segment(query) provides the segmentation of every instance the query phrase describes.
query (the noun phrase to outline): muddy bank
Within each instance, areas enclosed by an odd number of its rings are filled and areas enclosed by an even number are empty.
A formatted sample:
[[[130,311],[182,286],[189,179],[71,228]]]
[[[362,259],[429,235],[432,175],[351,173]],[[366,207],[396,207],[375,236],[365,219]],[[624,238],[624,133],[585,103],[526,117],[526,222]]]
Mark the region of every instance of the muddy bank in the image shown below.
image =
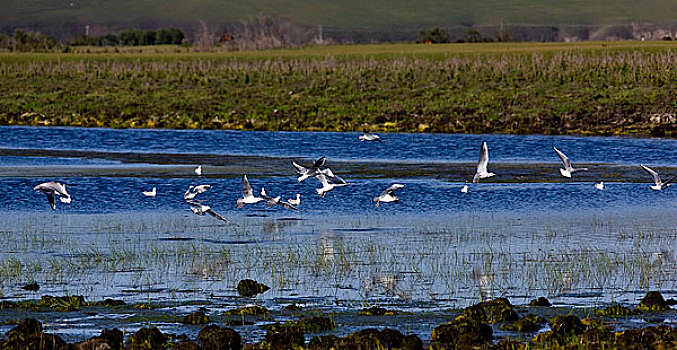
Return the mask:
[[[195,164],[203,164],[205,178],[232,178],[247,174],[264,177],[273,176],[292,176],[296,174],[290,164],[290,158],[258,156],[161,153],[109,152],[31,149],[0,149],[0,157],[37,157],[62,158],[100,159],[119,162],[119,165],[75,166],[24,166],[0,167],[0,176],[16,176],[20,174],[25,177],[58,176],[111,176],[134,177],[192,177]],[[351,178],[363,179],[412,178],[430,178],[451,182],[461,182],[471,180],[476,169],[476,163],[458,162],[438,162],[428,163],[364,161],[356,162],[331,160],[332,168],[338,173]],[[558,170],[560,163],[509,163],[491,162],[490,169],[499,175],[483,181],[499,183],[564,182],[575,181],[560,176]],[[575,165],[590,168],[587,172],[576,173],[575,182],[606,182],[649,183],[652,179],[638,166],[578,163]],[[677,167],[661,167],[660,171],[669,179],[668,174],[677,173]]]

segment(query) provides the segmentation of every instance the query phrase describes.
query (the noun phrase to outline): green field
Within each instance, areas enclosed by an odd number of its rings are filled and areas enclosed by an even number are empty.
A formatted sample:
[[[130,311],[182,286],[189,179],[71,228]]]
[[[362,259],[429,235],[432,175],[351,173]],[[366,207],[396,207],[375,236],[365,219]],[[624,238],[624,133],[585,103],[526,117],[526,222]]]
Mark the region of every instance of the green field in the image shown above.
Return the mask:
[[[436,0],[409,1],[401,0],[388,1],[380,0],[365,1],[351,0],[336,2],[319,1],[223,0],[148,0],[144,1],[124,0],[72,0],[68,1],[40,0],[27,1],[17,0],[6,0],[0,13],[0,22],[6,30],[21,25],[39,29],[52,28],[63,30],[67,27],[77,28],[80,35],[86,24],[102,30],[110,28],[178,26],[190,32],[200,26],[200,20],[217,28],[237,24],[261,13],[266,13],[305,26],[323,26],[337,31],[356,30],[365,33],[372,31],[410,31],[415,34],[421,29],[436,26],[443,27],[497,25],[543,25],[550,26],[573,25],[611,25],[641,23],[674,23],[677,3],[666,0],[649,0],[640,2],[629,0],[518,0],[514,1],[496,0],[467,1],[457,0],[442,1]]]
[[[347,131],[358,130],[429,132],[581,134],[609,135],[618,134],[676,135],[677,100],[673,97],[677,82],[675,44],[668,42],[588,42],[576,44],[474,44],[418,45],[408,44],[325,46],[273,51],[195,53],[179,47],[148,47],[122,53],[100,51],[87,53],[0,54],[0,125],[65,125],[121,127]]]

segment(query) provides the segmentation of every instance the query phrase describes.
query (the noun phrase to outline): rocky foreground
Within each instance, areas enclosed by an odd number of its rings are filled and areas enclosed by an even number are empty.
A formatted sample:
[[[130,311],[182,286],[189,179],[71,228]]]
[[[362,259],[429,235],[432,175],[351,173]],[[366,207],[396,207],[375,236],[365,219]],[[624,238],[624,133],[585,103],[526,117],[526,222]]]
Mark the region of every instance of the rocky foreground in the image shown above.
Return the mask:
[[[99,336],[76,343],[68,343],[56,334],[44,333],[41,321],[31,318],[22,320],[0,340],[0,349],[72,349],[76,350],[159,349],[422,349],[667,349],[677,348],[677,332],[671,325],[655,325],[618,331],[604,320],[635,316],[650,317],[654,313],[670,310],[670,305],[677,304],[674,300],[665,300],[659,292],[649,292],[634,309],[619,305],[597,310],[594,316],[582,319],[572,314],[556,315],[549,320],[533,314],[519,315],[507,298],[500,298],[482,302],[467,308],[452,321],[433,328],[430,344],[425,344],[417,335],[405,335],[398,330],[367,328],[342,337],[331,335],[319,335],[306,342],[306,335],[329,332],[337,328],[333,320],[325,315],[303,316],[296,321],[278,322],[265,325],[266,333],[264,340],[257,343],[246,343],[238,332],[231,328],[211,323],[209,317],[201,310],[183,317],[181,322],[185,324],[205,324],[196,339],[189,339],[184,335],[165,334],[155,327],[145,327],[132,334],[125,334],[119,329],[104,329]],[[85,303],[83,297],[58,297],[44,296],[35,306],[56,308],[64,311]],[[228,311],[228,315],[252,316],[268,314],[268,310],[260,306],[248,306]],[[387,316],[396,313],[379,307],[374,307],[361,310],[360,315],[373,316]],[[516,339],[495,339],[493,325],[504,331],[514,332],[520,336]],[[529,307],[550,308],[550,303],[545,297],[530,301]],[[20,304],[4,301],[0,307],[5,308],[19,308]],[[100,304],[112,307],[119,306],[121,302],[107,300]],[[296,306],[288,306],[288,310],[295,310]]]

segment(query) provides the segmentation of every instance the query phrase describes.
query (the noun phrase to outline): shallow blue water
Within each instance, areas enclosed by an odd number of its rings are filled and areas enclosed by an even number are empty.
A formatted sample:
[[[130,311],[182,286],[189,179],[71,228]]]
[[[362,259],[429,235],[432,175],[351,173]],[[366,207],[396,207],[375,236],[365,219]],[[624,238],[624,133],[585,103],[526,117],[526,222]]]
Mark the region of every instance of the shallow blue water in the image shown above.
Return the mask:
[[[657,166],[674,166],[677,162],[677,140],[667,139],[616,137],[587,137],[524,135],[415,134],[381,134],[383,142],[359,142],[358,137],[361,133],[270,132],[183,130],[154,130],[46,127],[0,127],[0,148],[20,148],[66,150],[82,150],[112,152],[165,153],[183,153],[229,155],[255,155],[281,157],[303,157],[316,158],[323,155],[330,159],[339,160],[429,162],[476,162],[481,141],[486,140],[489,145],[491,160],[500,162],[553,163],[560,162],[550,147],[555,146],[566,153],[574,162],[636,165],[640,163]]]
[[[0,237],[0,292],[5,298],[38,298],[18,288],[31,279],[41,284],[40,294],[85,295],[90,301],[111,297],[131,302],[214,303],[232,307],[251,300],[239,298],[234,288],[239,280],[249,277],[273,287],[255,300],[275,310],[291,301],[328,310],[361,308],[364,304],[389,306],[401,311],[432,312],[475,303],[480,292],[475,271],[487,275],[491,296],[505,296],[520,305],[537,296],[546,296],[555,304],[580,307],[616,302],[632,306],[649,289],[661,290],[665,297],[677,297],[677,187],[654,193],[647,183],[610,182],[602,192],[580,177],[556,183],[479,183],[464,194],[459,191],[464,183],[443,181],[432,177],[378,178],[357,175],[344,177],[350,185],[335,189],[322,199],[314,192],[320,183],[312,178],[299,185],[290,167],[248,179],[257,194],[264,185],[269,195],[292,199],[299,192],[302,202],[298,212],[259,204],[236,209],[235,201],[241,194],[241,175],[237,164],[211,176],[198,178],[190,171],[194,165],[143,164],[85,158],[1,156]],[[657,139],[491,135],[383,134],[384,143],[359,142],[357,133],[247,132],[0,127],[0,148],[152,153],[181,153],[315,158],[324,155],[330,160],[408,162],[413,164],[475,162],[481,141],[488,141],[492,162],[517,163],[552,163],[555,177],[559,160],[550,147],[557,146],[578,163],[599,163],[625,165],[677,166],[677,140]],[[213,188],[197,198],[241,227],[227,226],[209,216],[195,217],[182,197],[189,185],[211,184]],[[34,185],[55,179],[67,184],[73,203],[57,203],[57,211],[51,211],[44,195],[33,192]],[[59,331],[76,340],[99,333],[101,326],[77,330],[84,321],[67,320]],[[406,186],[397,193],[402,201],[375,206],[371,199],[395,181]],[[410,329],[427,340],[435,323]],[[157,186],[158,196],[150,199],[140,193]],[[250,341],[262,337],[240,328]],[[137,169],[151,175],[133,176]],[[104,175],[97,174],[97,166],[107,170]],[[340,333],[354,329],[342,324]],[[383,281],[394,280],[395,286],[386,286]],[[49,171],[59,171],[57,179]]]

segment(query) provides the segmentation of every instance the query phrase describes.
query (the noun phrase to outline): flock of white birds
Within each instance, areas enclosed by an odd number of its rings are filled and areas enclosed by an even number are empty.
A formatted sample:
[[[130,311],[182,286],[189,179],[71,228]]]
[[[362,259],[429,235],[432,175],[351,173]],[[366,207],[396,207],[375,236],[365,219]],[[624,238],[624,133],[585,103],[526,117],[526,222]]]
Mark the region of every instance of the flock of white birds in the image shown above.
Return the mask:
[[[291,164],[298,175],[297,181],[301,183],[307,179],[313,177],[319,181],[322,187],[315,189],[319,196],[323,197],[330,191],[337,187],[346,186],[348,183],[330,169],[324,166],[326,161],[326,157],[321,157],[308,167],[303,166],[291,159]],[[300,194],[296,194],[294,199],[283,200],[281,196],[271,197],[263,187],[256,197],[246,175],[244,175],[242,181],[242,198],[237,199],[237,208],[241,208],[245,205],[263,202],[269,207],[280,206],[287,209],[298,210],[301,203]],[[229,224],[237,226],[195,198],[200,194],[209,190],[212,185],[204,184],[195,186],[191,185],[184,194],[184,199],[194,214],[201,215],[208,214]],[[67,204],[71,203],[71,197],[66,189],[66,185],[58,182],[45,182],[34,187],[34,191],[45,194],[52,209],[56,210],[56,198]],[[476,185],[479,181],[496,175],[488,171],[489,153],[487,144],[484,140],[481,146],[476,172],[472,181]],[[372,199],[377,207],[382,202],[386,203],[400,201],[394,192],[405,187],[396,183],[391,185],[380,194]],[[580,171],[587,171],[587,168],[574,168],[569,158],[561,151],[556,148],[552,147],[561,160],[563,167],[559,169],[561,175],[570,179],[573,173]],[[677,178],[676,175],[664,183],[657,172],[641,163],[641,168],[651,175],[654,184],[649,187],[656,192],[671,186],[671,182]],[[358,138],[362,141],[382,141],[379,135],[366,132]],[[157,187],[149,191],[142,191],[142,194],[148,197],[155,197],[157,193]],[[604,190],[604,182],[598,182],[593,185],[597,190]],[[202,166],[198,165],[193,172],[198,176],[202,176]],[[464,185],[460,191],[465,194],[469,191],[468,185]]]

